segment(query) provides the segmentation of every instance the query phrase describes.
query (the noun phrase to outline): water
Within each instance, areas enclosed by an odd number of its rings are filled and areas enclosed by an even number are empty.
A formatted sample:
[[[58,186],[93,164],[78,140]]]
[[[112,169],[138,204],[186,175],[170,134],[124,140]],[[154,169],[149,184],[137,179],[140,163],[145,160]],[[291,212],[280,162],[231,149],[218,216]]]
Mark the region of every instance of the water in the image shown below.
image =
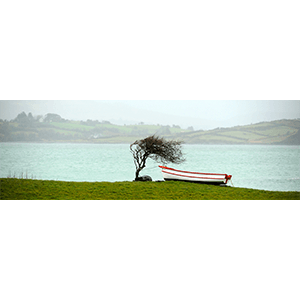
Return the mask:
[[[135,168],[132,155],[129,150],[129,145],[76,144],[8,143],[0,143],[0,156],[1,160],[0,177],[14,176],[18,177],[27,173],[28,177],[38,179],[68,181],[106,181],[110,182],[121,181],[133,181],[135,174]],[[300,146],[269,146],[247,145],[184,145],[182,150],[185,154],[186,162],[178,166],[170,164],[167,166],[185,170],[202,172],[225,173],[233,175],[233,183],[235,187],[240,187],[279,191],[300,191]],[[162,175],[157,163],[148,159],[147,167],[140,175],[149,175],[155,180],[163,180]]]

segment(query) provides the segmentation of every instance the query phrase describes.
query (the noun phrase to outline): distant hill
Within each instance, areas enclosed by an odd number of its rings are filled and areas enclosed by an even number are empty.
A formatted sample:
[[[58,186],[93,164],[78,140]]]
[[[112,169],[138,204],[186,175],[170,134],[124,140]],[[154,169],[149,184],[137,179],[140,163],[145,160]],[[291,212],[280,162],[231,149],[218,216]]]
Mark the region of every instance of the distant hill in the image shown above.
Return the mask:
[[[14,120],[8,121],[0,120],[0,142],[54,142],[97,143],[124,143],[129,144],[140,138],[155,134],[166,138],[183,140],[186,144],[273,144],[300,145],[300,119],[265,122],[243,126],[238,126],[230,128],[217,128],[213,130],[205,131],[194,131],[192,127],[184,130],[177,125],[170,126],[154,125],[148,125],[141,123],[134,125],[127,125],[121,126],[112,124],[106,120],[100,122],[96,120],[78,121],[67,120],[56,114],[48,114],[44,116],[34,116],[21,112]]]
[[[148,125],[141,123],[134,125],[126,125],[122,126],[113,124],[107,121],[90,120],[84,121],[77,121],[67,120],[56,114],[49,113],[44,116],[37,116],[33,117],[31,113],[27,114],[23,111],[14,119],[10,121],[6,121],[0,120],[0,142],[54,142],[97,143],[133,143],[136,139],[155,134],[162,136],[175,136],[180,133],[191,132],[192,128],[188,129],[183,129],[176,125],[168,126],[158,125]]]
[[[293,120],[281,120],[269,122],[264,122],[243,126],[238,126],[230,128],[219,128],[207,131],[196,131],[188,133],[182,133],[180,136],[183,141],[188,144],[275,144],[296,145],[300,145],[299,131],[300,127],[300,119],[295,119]]]
[[[300,145],[300,130],[297,130],[299,131],[295,134],[288,137],[284,140],[280,142],[276,143],[278,144],[289,145]]]

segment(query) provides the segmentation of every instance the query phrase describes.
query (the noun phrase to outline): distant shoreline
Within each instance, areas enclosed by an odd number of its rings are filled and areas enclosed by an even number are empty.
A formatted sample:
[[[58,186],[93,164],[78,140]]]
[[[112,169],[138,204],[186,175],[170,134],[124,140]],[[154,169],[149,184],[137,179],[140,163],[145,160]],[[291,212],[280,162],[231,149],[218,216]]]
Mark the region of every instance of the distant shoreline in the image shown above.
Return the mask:
[[[130,145],[130,143],[122,142],[102,142],[76,141],[0,141],[0,144],[76,144],[107,145]],[[300,146],[297,144],[267,144],[269,143],[264,144],[252,143],[239,144],[235,144],[225,143],[221,144],[215,143],[217,144],[209,143],[183,143],[183,145],[197,145],[210,146],[208,145],[215,146],[255,146]]]
[[[170,126],[141,124],[133,125],[116,125],[108,122],[90,121],[75,121],[65,120],[56,114],[41,122],[22,112],[15,120],[9,121],[0,120],[0,142],[24,142],[47,143],[66,143],[111,144],[130,144],[139,139],[152,135],[157,135],[167,139],[182,140],[185,144],[198,145],[296,145],[300,145],[300,119],[288,120],[281,120],[227,128],[216,128],[212,130],[195,130],[191,127],[186,129],[181,128],[177,125]]]

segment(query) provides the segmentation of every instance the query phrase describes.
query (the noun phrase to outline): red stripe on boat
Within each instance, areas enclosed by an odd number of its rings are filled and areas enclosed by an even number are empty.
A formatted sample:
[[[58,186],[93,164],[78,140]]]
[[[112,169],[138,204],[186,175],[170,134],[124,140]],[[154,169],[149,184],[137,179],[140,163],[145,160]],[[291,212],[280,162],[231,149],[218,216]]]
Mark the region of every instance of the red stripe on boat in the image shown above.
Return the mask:
[[[225,178],[218,178],[204,177],[190,176],[186,175],[182,175],[169,172],[163,170],[162,172],[167,174],[174,175],[180,177],[194,178],[205,179],[218,180],[222,180],[220,181],[227,179]],[[199,173],[195,173],[195,174],[212,175],[220,175],[225,176],[225,174],[211,174]],[[194,172],[189,172],[192,173]],[[188,171],[187,173],[189,173]]]
[[[223,174],[211,173],[201,173],[195,172],[183,171],[170,168],[162,166],[159,166],[160,168],[169,170],[178,172],[192,174],[207,175],[227,176],[227,174]]]

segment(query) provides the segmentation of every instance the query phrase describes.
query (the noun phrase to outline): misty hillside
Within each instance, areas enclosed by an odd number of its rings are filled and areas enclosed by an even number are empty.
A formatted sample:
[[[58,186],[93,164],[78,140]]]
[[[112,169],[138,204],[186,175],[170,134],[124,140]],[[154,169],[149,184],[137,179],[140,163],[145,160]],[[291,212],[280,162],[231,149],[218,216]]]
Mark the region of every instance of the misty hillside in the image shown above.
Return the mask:
[[[122,126],[113,124],[108,121],[89,120],[85,121],[76,121],[63,119],[60,115],[47,113],[45,116],[40,115],[35,117],[30,113],[27,115],[24,111],[11,121],[6,121],[0,120],[0,142],[71,142],[82,143],[86,142],[91,143],[131,143],[140,138],[155,134],[162,136],[175,136],[180,133],[189,132],[194,128],[182,129],[177,125],[168,126],[158,125],[148,125],[141,123],[134,125],[126,125]]]
[[[292,120],[281,120],[269,122],[264,122],[243,126],[238,126],[230,128],[219,128],[207,131],[196,131],[189,133],[184,133],[180,135],[181,139],[185,141],[188,144],[273,144],[296,145],[300,145],[300,119],[296,119]]]
[[[19,114],[16,118],[10,121],[6,121],[0,120],[0,142],[54,142],[97,143],[131,143],[138,139],[155,134],[166,138],[183,140],[186,144],[275,144],[300,145],[300,119],[265,122],[243,126],[238,126],[230,128],[219,128],[207,131],[194,131],[192,127],[184,129],[177,125],[168,126],[158,125],[149,125],[142,123],[134,125],[126,125],[122,126],[113,124],[107,121],[90,120],[84,121],[75,121],[63,119],[59,114],[47,114],[44,116],[33,116],[30,112],[28,115],[24,112]]]

